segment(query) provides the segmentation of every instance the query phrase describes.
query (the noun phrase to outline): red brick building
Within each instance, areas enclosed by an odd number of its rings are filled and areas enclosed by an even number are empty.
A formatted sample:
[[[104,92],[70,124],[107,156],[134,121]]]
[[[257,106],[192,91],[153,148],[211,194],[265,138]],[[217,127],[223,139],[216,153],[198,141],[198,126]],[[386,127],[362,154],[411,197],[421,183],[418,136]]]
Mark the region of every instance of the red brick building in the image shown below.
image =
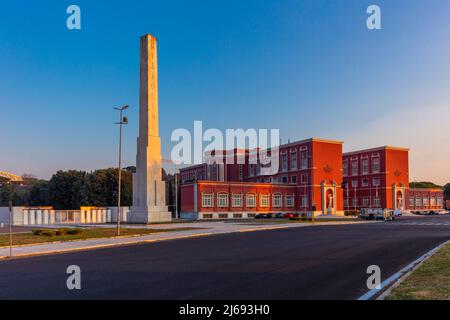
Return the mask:
[[[436,189],[414,188],[409,189],[407,194],[408,204],[408,209],[413,211],[434,210],[440,210],[444,208],[444,193],[442,189]]]
[[[383,147],[350,152],[343,155],[344,202],[344,208],[348,210],[364,208],[375,208],[406,209],[406,195],[409,188],[409,170],[408,157],[409,149],[385,146]]]
[[[182,218],[207,219],[247,218],[259,213],[294,212],[305,212],[311,215],[344,215],[344,210],[359,210],[363,208],[383,208],[405,210],[436,210],[444,208],[443,189],[409,189],[409,149],[387,146],[350,152],[343,154],[341,141],[312,138],[283,145],[278,148],[278,172],[268,175],[262,175],[262,165],[253,159],[256,153],[243,149],[235,149],[231,151],[213,151],[206,155],[207,163],[181,169],[181,214]]]
[[[184,218],[224,218],[226,214],[239,217],[246,217],[265,212],[305,212],[317,214],[343,215],[343,195],[341,187],[342,179],[342,141],[336,141],[312,138],[305,140],[286,144],[279,147],[279,168],[277,173],[270,175],[262,175],[262,167],[260,163],[250,161],[255,154],[246,150],[236,149],[231,152],[215,152],[215,156],[227,154],[228,158],[234,157],[234,163],[209,161],[209,163],[186,168],[180,170],[181,182],[181,213]],[[244,157],[244,163],[237,163],[238,156]],[[202,172],[206,172],[206,176],[201,176]]]

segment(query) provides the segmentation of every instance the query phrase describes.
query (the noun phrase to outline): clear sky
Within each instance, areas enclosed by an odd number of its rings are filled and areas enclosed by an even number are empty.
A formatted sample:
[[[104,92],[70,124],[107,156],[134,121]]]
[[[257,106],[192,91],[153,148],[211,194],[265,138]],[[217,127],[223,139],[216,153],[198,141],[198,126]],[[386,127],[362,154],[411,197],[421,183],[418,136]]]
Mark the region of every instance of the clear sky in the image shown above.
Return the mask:
[[[344,151],[383,145],[410,147],[410,180],[429,180],[439,183],[450,182],[450,138],[448,132],[450,114],[450,0],[400,0],[390,1],[370,0],[252,0],[92,1],[78,0],[2,1],[0,8],[0,169],[18,174],[31,173],[46,179],[58,169],[94,169],[115,166],[118,134],[114,124],[117,116],[112,107],[130,103],[128,114],[130,125],[125,129],[124,146],[125,165],[134,165],[138,129],[139,37],[147,32],[156,35],[159,47],[160,130],[165,158],[170,154],[170,135],[175,128],[193,128],[193,120],[203,120],[205,128],[280,128],[283,141],[317,137],[344,140]],[[369,4],[378,4],[382,11],[382,31],[369,31],[366,27],[366,10]],[[81,7],[82,30],[70,32],[66,27],[66,9],[72,3]]]

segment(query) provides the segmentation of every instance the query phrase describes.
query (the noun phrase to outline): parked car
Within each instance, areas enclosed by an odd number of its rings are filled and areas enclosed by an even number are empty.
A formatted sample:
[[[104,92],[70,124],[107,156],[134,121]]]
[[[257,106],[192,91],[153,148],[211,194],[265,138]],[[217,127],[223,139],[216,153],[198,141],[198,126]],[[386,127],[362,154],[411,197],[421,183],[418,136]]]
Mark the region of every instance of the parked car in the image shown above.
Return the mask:
[[[360,217],[361,219],[370,220],[383,220],[387,221],[391,220],[391,221],[395,220],[394,210],[383,209],[379,209],[365,208],[361,210]]]
[[[269,219],[273,218],[273,214],[271,213],[264,213],[260,214],[257,214],[255,217],[255,219]]]
[[[402,215],[402,211],[400,210],[393,210],[392,213],[395,218],[403,216]]]

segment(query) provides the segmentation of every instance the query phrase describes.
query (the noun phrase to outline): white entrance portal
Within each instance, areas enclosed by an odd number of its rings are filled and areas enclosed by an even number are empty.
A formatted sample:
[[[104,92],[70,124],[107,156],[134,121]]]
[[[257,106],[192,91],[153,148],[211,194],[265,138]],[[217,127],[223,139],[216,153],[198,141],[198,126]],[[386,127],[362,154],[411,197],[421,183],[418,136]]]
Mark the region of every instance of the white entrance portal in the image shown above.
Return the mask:
[[[405,189],[404,185],[396,186],[395,183],[392,187],[392,195],[393,209],[397,210],[405,210]]]
[[[331,181],[331,184],[327,184],[325,180],[321,183],[322,205],[322,209],[321,207],[322,214],[335,215],[337,212],[337,184],[333,181]]]

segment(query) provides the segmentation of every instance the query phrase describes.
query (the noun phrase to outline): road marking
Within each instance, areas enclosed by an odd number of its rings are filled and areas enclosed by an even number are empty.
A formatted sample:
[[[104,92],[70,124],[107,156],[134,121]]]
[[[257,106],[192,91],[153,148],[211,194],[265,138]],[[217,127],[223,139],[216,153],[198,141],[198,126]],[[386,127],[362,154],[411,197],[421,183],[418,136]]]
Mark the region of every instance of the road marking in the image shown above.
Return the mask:
[[[369,300],[381,292],[385,290],[389,290],[393,286],[397,284],[399,280],[403,280],[407,277],[404,277],[417,268],[424,262],[428,259],[442,247],[450,241],[445,241],[436,247],[432,249],[408,265],[384,281],[382,283],[380,289],[374,289],[370,290],[366,293],[358,298],[357,300]]]

